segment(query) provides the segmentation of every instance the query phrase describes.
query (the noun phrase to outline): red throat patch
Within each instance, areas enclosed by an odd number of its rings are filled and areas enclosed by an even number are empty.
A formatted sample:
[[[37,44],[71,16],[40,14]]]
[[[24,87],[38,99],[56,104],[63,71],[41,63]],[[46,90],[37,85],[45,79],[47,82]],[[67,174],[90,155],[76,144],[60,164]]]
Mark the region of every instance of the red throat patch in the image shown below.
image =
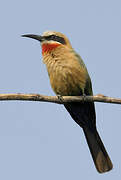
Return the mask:
[[[49,44],[51,43],[46,43],[45,45],[45,42],[42,46],[42,54],[46,53],[51,51],[59,46],[61,45],[59,43],[55,43]]]

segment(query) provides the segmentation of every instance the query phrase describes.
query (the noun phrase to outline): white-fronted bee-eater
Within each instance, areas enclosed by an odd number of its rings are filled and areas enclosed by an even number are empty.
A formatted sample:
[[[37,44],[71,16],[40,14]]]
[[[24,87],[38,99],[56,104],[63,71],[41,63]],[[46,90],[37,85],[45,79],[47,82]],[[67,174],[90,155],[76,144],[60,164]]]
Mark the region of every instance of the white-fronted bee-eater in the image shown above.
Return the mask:
[[[70,42],[66,36],[59,32],[49,31],[44,32],[42,36],[38,35],[31,34],[23,35],[23,37],[33,38],[40,41],[42,50],[43,61],[46,65],[48,73],[50,79],[50,83],[54,92],[58,95],[63,96],[74,96],[89,95],[93,95],[92,88],[91,80],[86,67],[82,59],[75,51],[72,47]],[[107,152],[99,135],[96,126],[96,120],[95,107],[93,102],[73,102],[64,104],[65,107],[70,114],[74,121],[83,129],[93,160],[97,170],[100,174],[111,170],[113,166]]]

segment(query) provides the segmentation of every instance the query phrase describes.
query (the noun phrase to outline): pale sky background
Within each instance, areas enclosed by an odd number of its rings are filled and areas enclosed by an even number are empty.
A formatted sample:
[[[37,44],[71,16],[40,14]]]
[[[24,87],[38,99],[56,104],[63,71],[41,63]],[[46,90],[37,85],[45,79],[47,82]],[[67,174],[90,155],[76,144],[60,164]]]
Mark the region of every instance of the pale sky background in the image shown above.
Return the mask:
[[[26,39],[21,37],[22,34],[29,33],[41,34],[43,31],[50,30],[60,31],[68,36],[74,48],[82,57],[87,67],[92,80],[94,94],[101,93],[108,96],[121,98],[121,0],[63,0],[59,1],[55,0],[48,1],[34,0],[23,0],[19,1],[15,0],[1,0],[0,3],[0,93],[39,93],[45,95],[54,95],[49,83],[47,72],[45,66],[42,62],[42,57],[39,43],[31,39]],[[119,105],[96,103],[97,121],[97,126],[100,134],[112,160],[114,167],[112,171],[104,174],[98,174],[95,168],[82,130],[71,118],[62,105],[50,104],[52,103],[34,102],[7,101],[5,102],[0,102],[0,179],[3,180],[75,180],[87,179],[100,180],[117,180],[121,179],[121,106]]]

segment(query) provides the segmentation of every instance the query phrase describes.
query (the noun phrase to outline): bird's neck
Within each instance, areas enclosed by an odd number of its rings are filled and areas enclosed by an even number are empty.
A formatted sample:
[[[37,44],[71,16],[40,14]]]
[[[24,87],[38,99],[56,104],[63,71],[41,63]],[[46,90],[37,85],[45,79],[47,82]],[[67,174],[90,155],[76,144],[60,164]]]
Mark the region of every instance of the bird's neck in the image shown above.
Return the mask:
[[[43,44],[42,45],[42,54],[45,55],[46,53],[50,53],[51,52],[55,49],[61,45],[62,44],[56,43],[45,43]]]

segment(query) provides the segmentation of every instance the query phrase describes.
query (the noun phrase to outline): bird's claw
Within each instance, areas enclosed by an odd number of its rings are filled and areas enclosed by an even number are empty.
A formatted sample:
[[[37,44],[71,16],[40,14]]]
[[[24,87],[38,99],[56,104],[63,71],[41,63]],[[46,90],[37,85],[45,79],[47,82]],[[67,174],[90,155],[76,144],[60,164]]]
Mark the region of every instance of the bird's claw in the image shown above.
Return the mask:
[[[83,101],[85,101],[86,97],[86,94],[83,94],[82,97],[83,97]]]
[[[57,94],[57,96],[61,103],[63,103],[63,97],[61,95]]]

